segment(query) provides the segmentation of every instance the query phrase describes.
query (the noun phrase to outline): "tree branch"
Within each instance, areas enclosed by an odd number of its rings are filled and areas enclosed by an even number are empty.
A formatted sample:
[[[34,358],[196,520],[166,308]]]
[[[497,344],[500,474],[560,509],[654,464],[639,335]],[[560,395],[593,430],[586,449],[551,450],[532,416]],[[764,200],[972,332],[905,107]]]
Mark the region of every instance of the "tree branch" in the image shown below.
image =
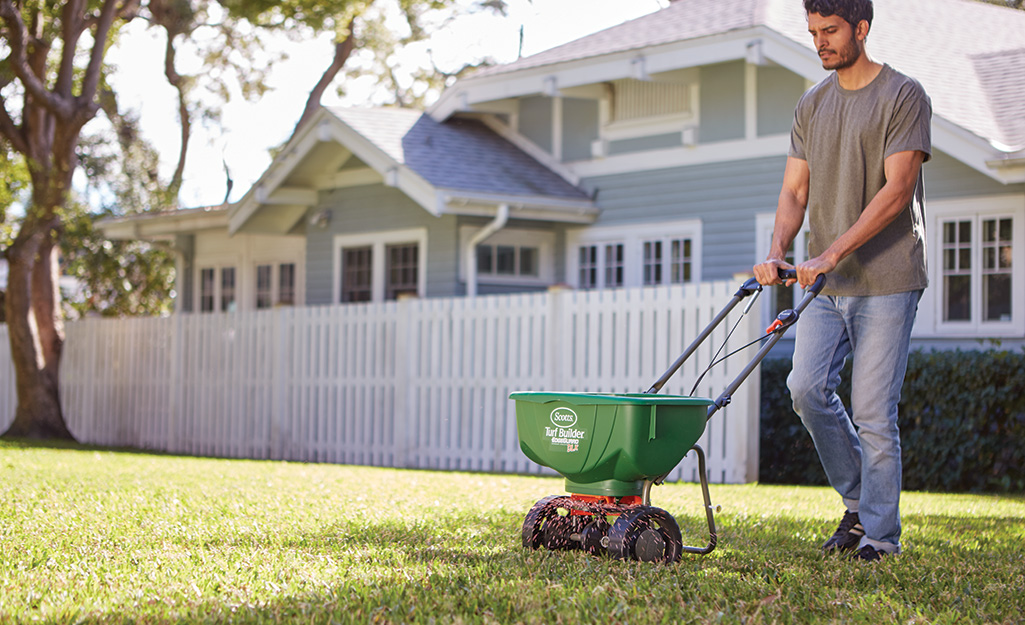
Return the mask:
[[[106,49],[108,35],[114,20],[119,14],[118,4],[117,0],[104,0],[99,19],[93,34],[93,46],[91,51],[90,60],[85,72],[80,95],[76,98],[78,105],[75,111],[83,124],[91,118],[97,107],[94,101],[100,77],[103,59]]]
[[[322,95],[341,69],[353,50],[355,45],[353,28],[354,20],[348,24],[348,36],[343,41],[336,43],[334,57],[331,64],[322,75],[315,87],[311,90],[303,112],[295,128],[295,132],[312,117],[319,107]]]
[[[165,75],[169,83],[177,90],[178,98],[180,125],[180,147],[179,156],[176,168],[169,185],[169,193],[171,197],[176,198],[183,182],[183,176],[191,133],[191,116],[188,108],[187,87],[183,78],[176,70],[175,64],[176,52],[174,45],[174,39],[175,35],[170,28],[165,28],[167,35],[167,41],[165,49]]]
[[[49,111],[62,119],[70,119],[74,112],[74,107],[70,101],[63,100],[48,90],[44,84],[35,74],[29,66],[26,41],[30,38],[18,8],[14,6],[11,0],[0,0],[0,16],[6,24],[6,38],[12,52],[8,57],[12,69],[26,90],[26,94],[40,103]]]
[[[0,134],[10,143],[14,150],[24,155],[28,154],[28,145],[22,132],[10,116],[6,106],[6,101],[2,94],[0,94]]]
[[[75,69],[74,64],[78,43],[84,28],[84,20],[85,0],[71,0],[65,4],[61,19],[62,41],[62,48],[58,74],[54,88],[54,92],[62,99],[72,100]]]

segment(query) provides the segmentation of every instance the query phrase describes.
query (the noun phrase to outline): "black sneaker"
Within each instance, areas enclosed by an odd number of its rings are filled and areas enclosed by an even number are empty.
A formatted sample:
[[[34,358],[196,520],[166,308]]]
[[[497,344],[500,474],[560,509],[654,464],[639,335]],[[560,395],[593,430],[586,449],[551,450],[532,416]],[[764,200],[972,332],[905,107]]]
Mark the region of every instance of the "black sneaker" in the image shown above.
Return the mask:
[[[846,511],[835,533],[824,543],[822,548],[827,554],[836,551],[846,552],[855,551],[865,533],[864,529],[859,520],[858,514]]]
[[[876,549],[870,545],[866,545],[851,556],[851,560],[870,561],[878,561],[889,554],[885,551]]]

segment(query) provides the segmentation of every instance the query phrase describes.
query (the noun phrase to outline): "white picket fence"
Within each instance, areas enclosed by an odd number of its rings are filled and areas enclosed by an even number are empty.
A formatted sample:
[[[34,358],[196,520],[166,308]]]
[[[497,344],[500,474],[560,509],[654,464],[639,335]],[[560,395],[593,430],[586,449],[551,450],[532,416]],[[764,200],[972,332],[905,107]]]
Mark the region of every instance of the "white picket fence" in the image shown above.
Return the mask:
[[[69,323],[61,374],[62,402],[68,426],[80,442],[197,455],[478,471],[530,473],[542,471],[520,452],[510,392],[525,390],[611,392],[644,392],[731,297],[740,283],[717,282],[694,285],[596,291],[553,290],[543,293],[279,309],[247,313],[178,315],[169,318],[89,319]],[[699,442],[707,453],[711,481],[739,483],[757,480],[759,384],[757,370],[724,410],[714,415]],[[740,315],[739,306],[661,392],[685,396]],[[0,432],[13,420],[16,401],[6,326],[0,328]],[[753,349],[716,367],[704,378],[697,394],[714,398],[753,356]],[[760,332],[757,309],[743,318],[727,345],[727,351],[754,339]],[[696,481],[696,458],[690,453],[669,478]]]

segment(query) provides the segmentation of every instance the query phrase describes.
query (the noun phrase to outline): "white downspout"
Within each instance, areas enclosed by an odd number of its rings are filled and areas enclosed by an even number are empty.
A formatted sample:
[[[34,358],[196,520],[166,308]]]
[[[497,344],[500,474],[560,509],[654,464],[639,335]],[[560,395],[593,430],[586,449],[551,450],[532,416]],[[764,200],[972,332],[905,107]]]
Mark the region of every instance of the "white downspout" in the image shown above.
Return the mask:
[[[509,205],[504,203],[499,205],[494,219],[473,235],[468,242],[464,253],[467,284],[466,296],[472,298],[477,296],[477,261],[476,246],[506,225],[509,213]]]

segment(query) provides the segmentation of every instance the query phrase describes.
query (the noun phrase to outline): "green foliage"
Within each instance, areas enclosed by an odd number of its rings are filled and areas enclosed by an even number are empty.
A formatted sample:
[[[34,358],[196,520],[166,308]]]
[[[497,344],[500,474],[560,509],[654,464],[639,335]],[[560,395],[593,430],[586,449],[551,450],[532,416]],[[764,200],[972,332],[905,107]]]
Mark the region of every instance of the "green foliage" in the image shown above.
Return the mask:
[[[71,294],[63,301],[70,317],[79,317],[92,314],[114,316],[167,315],[173,310],[175,259],[172,253],[145,241],[108,241],[94,226],[95,219],[102,216],[81,210],[65,217],[65,235],[62,239],[62,269],[65,275],[78,279],[82,293]]]
[[[1025,492],[1025,448],[1021,443],[1025,438],[1025,352],[991,351],[913,352],[910,356],[899,409],[903,456],[904,486],[907,490],[1001,492]],[[810,438],[792,409],[786,379],[791,367],[788,358],[763,361],[762,382],[760,480],[769,483],[825,484],[825,477]],[[838,391],[846,406],[850,406],[850,364],[842,374],[843,382]]]
[[[1025,607],[1025,587],[1021,567],[1025,499],[909,493],[903,500],[905,554],[873,565],[822,556],[818,548],[839,519],[838,501],[830,489],[755,485],[711,485],[712,501],[723,508],[717,519],[720,546],[708,556],[685,555],[679,564],[667,566],[615,561],[574,552],[525,551],[520,545],[520,524],[531,505],[541,497],[564,492],[562,479],[314,464],[185,458],[71,447],[43,448],[0,442],[0,622],[87,623],[690,623],[1017,623]],[[675,516],[689,545],[708,537],[698,485],[668,483],[652,492],[655,503]]]

